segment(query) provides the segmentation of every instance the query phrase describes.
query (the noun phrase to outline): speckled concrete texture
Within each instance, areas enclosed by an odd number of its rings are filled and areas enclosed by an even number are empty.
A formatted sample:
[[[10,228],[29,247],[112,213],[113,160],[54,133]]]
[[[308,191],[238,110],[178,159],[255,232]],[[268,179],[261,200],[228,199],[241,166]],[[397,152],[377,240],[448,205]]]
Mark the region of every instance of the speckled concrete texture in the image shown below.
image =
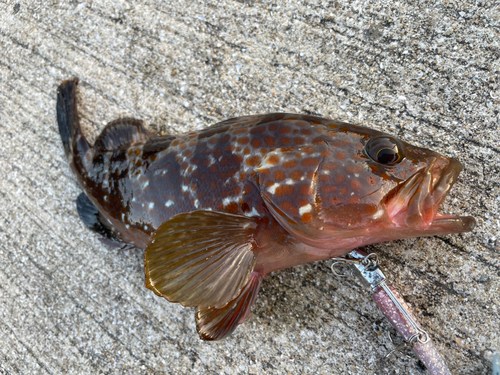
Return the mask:
[[[78,219],[75,202],[80,191],[64,157],[56,123],[55,92],[62,79],[79,76],[82,120],[86,132],[95,137],[107,122],[121,115],[145,119],[152,130],[165,133],[199,129],[229,117],[279,111],[315,114],[385,130],[405,140],[458,158],[466,168],[443,207],[444,212],[476,216],[478,227],[469,234],[399,241],[367,248],[380,254],[385,273],[411,306],[444,355],[453,374],[490,374],[494,352],[500,350],[500,89],[500,4],[495,1],[246,1],[164,1],[160,0],[26,1],[0,0],[0,374],[27,374],[426,374],[417,359],[400,354],[382,359],[394,347],[387,332],[391,332],[397,345],[399,339],[373,303],[369,293],[351,278],[336,278],[329,269],[330,261],[300,266],[267,276],[250,319],[225,341],[208,343],[198,340],[192,311],[156,297],[144,287],[143,251],[106,248]]]

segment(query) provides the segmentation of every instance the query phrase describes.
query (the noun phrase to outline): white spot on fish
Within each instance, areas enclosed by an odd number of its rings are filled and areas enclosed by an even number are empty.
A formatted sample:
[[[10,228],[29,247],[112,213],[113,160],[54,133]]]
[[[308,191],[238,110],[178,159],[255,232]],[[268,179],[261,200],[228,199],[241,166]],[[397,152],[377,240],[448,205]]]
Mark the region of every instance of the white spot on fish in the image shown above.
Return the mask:
[[[182,191],[185,192],[188,190],[188,186],[184,185],[182,185]]]
[[[165,204],[166,207],[169,207],[173,205],[175,203],[171,200],[168,200]]]
[[[280,186],[280,184],[276,183],[275,183],[267,189],[271,194],[275,194],[275,192],[276,188]]]
[[[252,207],[252,211],[245,213],[243,214],[248,217],[252,217],[259,216],[259,214],[255,208],[256,207]]]
[[[126,228],[129,229],[130,227],[130,225],[128,224],[126,224]]]
[[[290,178],[289,178],[285,180],[285,184],[288,185],[293,185],[296,183]]]
[[[150,202],[149,204],[149,208],[150,210],[154,208],[154,202]]]
[[[307,213],[311,212],[312,208],[313,207],[309,204],[306,205],[299,208],[299,213],[302,217],[305,213]]]

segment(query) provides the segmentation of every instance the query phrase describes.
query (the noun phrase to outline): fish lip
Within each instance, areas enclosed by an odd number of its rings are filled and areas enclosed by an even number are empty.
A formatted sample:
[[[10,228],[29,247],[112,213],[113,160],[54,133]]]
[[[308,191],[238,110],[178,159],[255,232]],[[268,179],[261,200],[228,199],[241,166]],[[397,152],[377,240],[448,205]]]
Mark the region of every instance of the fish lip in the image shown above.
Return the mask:
[[[411,177],[403,184],[399,186],[386,206],[389,216],[395,225],[399,227],[405,227],[417,231],[424,231],[444,233],[456,233],[469,231],[473,229],[476,221],[471,217],[461,217],[441,214],[437,212],[439,208],[455,183],[463,167],[459,161],[453,158],[437,157],[431,161],[428,166]]]

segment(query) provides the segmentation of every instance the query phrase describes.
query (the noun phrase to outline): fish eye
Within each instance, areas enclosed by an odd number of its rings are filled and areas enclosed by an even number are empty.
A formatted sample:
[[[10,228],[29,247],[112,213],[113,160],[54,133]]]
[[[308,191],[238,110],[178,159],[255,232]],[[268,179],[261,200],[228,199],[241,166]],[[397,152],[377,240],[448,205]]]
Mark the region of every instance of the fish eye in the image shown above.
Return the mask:
[[[380,137],[369,140],[365,147],[366,152],[371,159],[378,163],[386,165],[392,165],[396,164],[402,160],[403,158],[402,148],[396,140],[392,138],[388,137]]]

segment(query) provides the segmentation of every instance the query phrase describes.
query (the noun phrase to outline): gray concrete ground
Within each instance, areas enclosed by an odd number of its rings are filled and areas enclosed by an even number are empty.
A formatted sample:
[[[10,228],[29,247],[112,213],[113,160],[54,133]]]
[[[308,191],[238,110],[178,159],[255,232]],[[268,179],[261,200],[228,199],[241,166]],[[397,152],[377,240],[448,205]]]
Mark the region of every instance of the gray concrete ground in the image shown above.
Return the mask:
[[[387,331],[394,333],[370,299],[370,294],[350,279],[336,279],[329,270],[329,261],[297,267],[267,276],[250,320],[225,342],[207,343],[197,339],[192,311],[155,297],[144,285],[142,250],[121,251],[107,248],[79,221],[74,202],[80,191],[64,157],[55,119],[55,92],[60,81],[77,75],[81,80],[82,118],[86,131],[95,138],[106,122],[123,115],[145,119],[152,130],[175,133],[202,128],[229,117],[278,111],[311,113],[386,130],[408,141],[459,158],[466,168],[443,208],[445,212],[474,215],[479,223],[473,233],[393,242],[368,248],[381,254],[385,271],[407,300],[444,355],[454,374],[489,374],[494,351],[500,350],[500,159],[499,70],[500,10],[498,2],[445,0],[433,1],[182,1],[142,0],[44,1],[0,1],[0,374],[183,373],[252,374],[426,374],[416,360],[399,354],[386,360],[381,359],[392,347]]]

